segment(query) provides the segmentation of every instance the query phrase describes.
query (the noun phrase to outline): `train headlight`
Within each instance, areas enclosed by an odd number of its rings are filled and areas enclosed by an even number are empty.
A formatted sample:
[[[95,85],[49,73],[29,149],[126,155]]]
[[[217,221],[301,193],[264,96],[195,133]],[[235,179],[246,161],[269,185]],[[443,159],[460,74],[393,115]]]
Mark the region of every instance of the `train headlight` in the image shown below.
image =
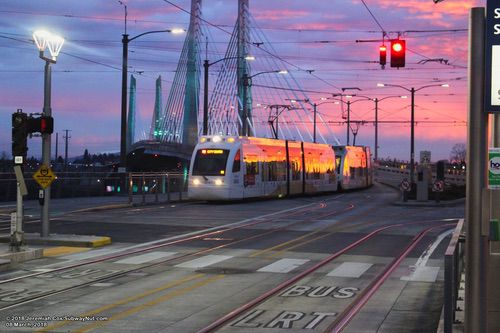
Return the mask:
[[[200,184],[200,180],[198,179],[194,179],[193,181],[193,185],[199,185]]]
[[[219,186],[223,184],[223,181],[220,179],[216,179],[215,181],[215,185]]]
[[[214,136],[212,140],[214,143],[217,143],[222,141],[222,137],[218,136]]]

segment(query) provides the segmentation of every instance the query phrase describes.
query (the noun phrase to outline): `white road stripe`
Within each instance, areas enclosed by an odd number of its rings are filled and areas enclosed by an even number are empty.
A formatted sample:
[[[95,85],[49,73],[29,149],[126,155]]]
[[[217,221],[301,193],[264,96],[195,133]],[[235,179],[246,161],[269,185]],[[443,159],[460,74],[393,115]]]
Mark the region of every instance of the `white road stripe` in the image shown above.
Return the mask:
[[[425,250],[419,258],[414,266],[410,266],[411,272],[408,276],[401,277],[401,280],[407,281],[430,282],[435,282],[439,271],[439,267],[427,267],[426,264],[431,256],[438,246],[443,239],[454,231],[454,228],[446,231],[439,235],[435,241]]]
[[[189,268],[200,268],[208,266],[228,259],[233,258],[233,256],[217,255],[208,255],[189,261],[176,265],[176,267]]]
[[[155,252],[151,252],[139,255],[134,256],[120,260],[114,262],[114,263],[121,264],[140,264],[171,256],[175,255],[177,253],[175,252],[171,252],[153,251]]]
[[[308,259],[289,259],[285,258],[277,261],[271,264],[261,268],[256,271],[260,272],[283,273],[287,273],[309,261]]]
[[[345,262],[326,275],[332,277],[339,277],[358,278],[368,270],[373,264],[368,263],[352,262]]]

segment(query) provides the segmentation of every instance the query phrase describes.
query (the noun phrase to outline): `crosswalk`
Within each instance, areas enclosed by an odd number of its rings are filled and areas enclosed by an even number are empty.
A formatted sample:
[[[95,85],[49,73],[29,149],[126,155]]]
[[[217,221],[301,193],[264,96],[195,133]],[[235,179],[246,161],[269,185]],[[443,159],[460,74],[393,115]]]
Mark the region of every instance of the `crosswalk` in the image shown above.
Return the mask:
[[[332,263],[333,269],[328,270],[324,273],[326,277],[359,279],[366,275],[375,265],[373,263],[349,261],[338,263]],[[255,272],[283,274],[296,271],[312,260],[307,259],[289,258],[282,258],[276,260],[261,267],[255,268]],[[238,257],[231,255],[218,255],[210,254],[181,262],[174,265],[174,267],[186,269],[199,269],[223,263]],[[403,281],[422,282],[435,282],[438,277],[439,267],[424,266],[419,267],[416,272],[414,266],[407,266],[406,274],[402,273],[399,279]],[[114,261],[115,264],[126,265],[138,265],[169,258],[174,258],[177,252],[154,251],[149,253],[141,254]]]

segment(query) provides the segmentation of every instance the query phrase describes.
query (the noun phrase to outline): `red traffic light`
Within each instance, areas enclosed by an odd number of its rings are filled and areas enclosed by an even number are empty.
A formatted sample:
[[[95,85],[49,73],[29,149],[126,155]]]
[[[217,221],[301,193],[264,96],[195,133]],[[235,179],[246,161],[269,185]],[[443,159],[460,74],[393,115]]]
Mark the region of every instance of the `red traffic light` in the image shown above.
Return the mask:
[[[380,47],[379,45],[379,63],[381,66],[385,66],[386,62],[387,49],[385,45],[381,45]]]
[[[43,134],[52,134],[53,132],[53,117],[49,116],[42,116],[38,118],[30,117],[28,120],[28,133],[35,133],[37,132]]]
[[[391,40],[391,67],[405,67],[406,40],[397,39],[395,40]]]

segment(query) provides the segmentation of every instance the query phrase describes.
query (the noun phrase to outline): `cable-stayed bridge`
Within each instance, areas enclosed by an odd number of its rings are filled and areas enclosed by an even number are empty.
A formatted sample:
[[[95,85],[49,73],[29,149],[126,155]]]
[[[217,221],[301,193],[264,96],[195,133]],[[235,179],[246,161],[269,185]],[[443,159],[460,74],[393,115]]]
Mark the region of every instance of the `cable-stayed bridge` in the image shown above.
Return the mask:
[[[157,87],[157,97],[148,139],[137,142],[130,146],[128,157],[128,166],[132,169],[141,169],[145,165],[151,165],[157,169],[175,169],[182,165],[187,166],[193,149],[198,140],[198,136],[204,134],[242,135],[286,139],[312,142],[314,137],[312,108],[309,98],[294,78],[294,72],[305,71],[281,58],[259,28],[251,13],[249,0],[239,0],[237,20],[233,32],[226,31],[202,19],[202,0],[192,0],[190,22],[175,74],[165,106],[161,108],[161,93]],[[319,113],[316,122],[316,142],[338,144],[338,140]],[[222,34],[230,34],[228,45],[222,59],[212,36]],[[201,89],[200,81],[206,72],[209,79],[204,84],[209,89]],[[202,103],[207,93],[207,103]],[[133,133],[130,122],[128,131]]]

